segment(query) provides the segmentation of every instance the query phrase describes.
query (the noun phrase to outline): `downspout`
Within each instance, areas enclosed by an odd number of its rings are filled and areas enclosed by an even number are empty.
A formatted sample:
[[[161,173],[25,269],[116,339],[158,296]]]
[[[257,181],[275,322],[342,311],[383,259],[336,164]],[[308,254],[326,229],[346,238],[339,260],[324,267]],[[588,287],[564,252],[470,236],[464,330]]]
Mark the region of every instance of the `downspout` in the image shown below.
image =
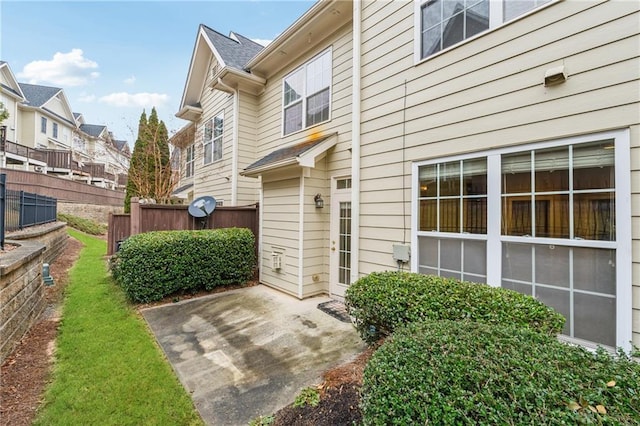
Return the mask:
[[[355,282],[359,277],[360,209],[360,135],[361,128],[360,124],[361,120],[361,9],[360,0],[353,1],[353,32],[352,101],[352,153],[351,176],[352,180],[351,205],[351,211],[352,215],[351,222],[351,283]]]
[[[217,85],[234,96],[233,105],[232,141],[232,153],[231,188],[231,206],[237,206],[238,180],[238,153],[239,149],[238,144],[238,126],[239,120],[238,116],[239,110],[239,91],[229,86],[223,82],[221,78],[218,78]]]

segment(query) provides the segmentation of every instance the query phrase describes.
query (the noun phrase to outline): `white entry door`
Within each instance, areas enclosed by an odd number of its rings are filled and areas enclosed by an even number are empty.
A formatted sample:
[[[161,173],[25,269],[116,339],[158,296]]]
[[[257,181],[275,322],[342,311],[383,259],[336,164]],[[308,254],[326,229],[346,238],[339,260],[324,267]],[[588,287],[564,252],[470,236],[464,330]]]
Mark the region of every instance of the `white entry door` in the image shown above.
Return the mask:
[[[329,246],[330,250],[330,288],[331,296],[341,299],[344,298],[346,288],[349,286],[351,274],[351,198],[350,179],[340,179],[333,182],[334,187],[332,193],[331,199],[330,238]]]

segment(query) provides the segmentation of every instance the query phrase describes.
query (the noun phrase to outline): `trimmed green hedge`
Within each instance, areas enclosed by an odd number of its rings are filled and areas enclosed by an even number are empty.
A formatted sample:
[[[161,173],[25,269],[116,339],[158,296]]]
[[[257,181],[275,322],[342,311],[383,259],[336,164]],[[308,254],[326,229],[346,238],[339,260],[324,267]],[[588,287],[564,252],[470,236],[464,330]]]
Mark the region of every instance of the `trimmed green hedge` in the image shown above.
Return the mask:
[[[382,337],[389,335],[398,327],[408,323],[427,319],[470,320],[486,322],[492,324],[511,324],[552,334],[561,333],[565,320],[563,316],[532,297],[509,290],[481,284],[462,282],[452,279],[405,272],[388,272],[373,273],[358,280],[347,289],[345,299],[349,312],[355,319],[355,324],[362,338],[368,342],[373,342]]]
[[[241,228],[227,228],[223,229],[194,231],[157,231],[135,235],[125,240],[111,262],[112,275],[133,302],[147,302],[159,300],[166,296],[182,292],[195,292],[199,290],[210,290],[216,287],[232,284],[243,283],[252,277],[255,265],[255,237],[249,229]]]
[[[427,321],[400,328],[375,352],[365,369],[361,404],[365,425],[454,424],[482,425],[515,424],[520,425],[599,424],[640,425],[640,366],[621,351],[616,358],[601,349],[594,354],[582,348],[562,343],[552,336],[514,326],[502,326],[470,321]]]

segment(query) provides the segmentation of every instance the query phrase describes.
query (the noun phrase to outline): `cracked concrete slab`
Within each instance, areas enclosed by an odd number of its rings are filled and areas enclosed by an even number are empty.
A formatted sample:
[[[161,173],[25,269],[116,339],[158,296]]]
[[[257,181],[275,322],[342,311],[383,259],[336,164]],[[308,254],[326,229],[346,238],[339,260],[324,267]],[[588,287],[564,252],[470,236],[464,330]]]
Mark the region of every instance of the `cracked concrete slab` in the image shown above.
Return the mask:
[[[328,296],[300,300],[262,285],[258,285],[168,305],[146,309],[142,313],[184,386],[191,395],[197,408],[205,422],[210,425],[247,425],[250,420],[258,416],[271,414],[292,402],[302,388],[320,383],[323,372],[352,358],[365,347],[352,324],[343,322],[317,309],[317,304],[329,301]]]

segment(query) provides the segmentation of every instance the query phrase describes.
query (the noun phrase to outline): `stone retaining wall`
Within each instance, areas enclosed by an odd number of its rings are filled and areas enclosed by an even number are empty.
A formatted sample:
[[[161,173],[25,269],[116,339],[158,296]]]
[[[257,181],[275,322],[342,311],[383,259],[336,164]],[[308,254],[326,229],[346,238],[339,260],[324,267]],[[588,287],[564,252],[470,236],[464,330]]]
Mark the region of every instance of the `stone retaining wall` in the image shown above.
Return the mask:
[[[65,222],[55,222],[52,223],[26,228],[24,230],[8,233],[6,238],[21,243],[26,241],[39,242],[45,246],[45,250],[43,254],[43,262],[50,264],[61,254],[66,247],[68,236]]]
[[[91,204],[71,203],[58,201],[57,208],[58,213],[63,213],[72,215],[106,224],[108,223],[108,218],[110,213],[117,214],[123,214],[124,210],[124,206],[115,206]]]
[[[15,346],[35,322],[45,307],[45,295],[42,277],[42,267],[44,255],[46,248],[44,244],[34,241],[8,241],[6,243],[19,246],[0,255],[0,365],[11,352]]]

